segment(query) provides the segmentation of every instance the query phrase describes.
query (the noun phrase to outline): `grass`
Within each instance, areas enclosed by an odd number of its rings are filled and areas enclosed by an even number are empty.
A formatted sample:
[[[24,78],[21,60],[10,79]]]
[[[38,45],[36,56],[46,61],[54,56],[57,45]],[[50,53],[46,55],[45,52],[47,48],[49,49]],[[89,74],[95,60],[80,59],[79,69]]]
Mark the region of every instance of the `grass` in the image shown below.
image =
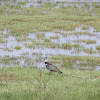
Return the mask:
[[[83,49],[83,52],[90,54],[96,53],[91,49]]]
[[[56,43],[48,42],[47,43],[43,43],[43,46],[49,48],[55,48],[60,47],[60,44]]]
[[[15,48],[15,50],[19,50],[23,47],[19,46],[15,46],[14,50]]]
[[[0,99],[3,100],[34,100],[32,99],[39,100],[66,100],[66,98],[72,100],[76,100],[74,99],[80,100],[78,99],[85,100],[99,100],[100,96],[100,86],[99,88],[100,81],[98,77],[100,77],[100,73],[97,71],[78,71],[62,69],[63,73],[64,74],[60,75],[57,73],[53,73],[50,75],[49,75],[47,70],[41,70],[41,71],[35,68],[29,68],[13,67],[10,67],[6,68],[0,68],[0,81]],[[45,90],[44,87],[44,82],[45,84]]]
[[[92,36],[96,36],[96,34],[87,32],[75,32],[73,33],[62,33],[60,34],[67,35],[85,35]]]
[[[54,43],[50,42],[50,39],[45,39],[43,36],[44,40],[45,41],[41,41],[33,39],[27,39],[31,41],[33,45],[40,45],[41,47],[54,48],[59,47],[61,46],[57,43]]]
[[[79,66],[79,70],[80,69],[84,66],[84,67],[87,66],[90,68],[94,69],[92,70],[96,69],[97,66],[100,66],[100,58],[99,57],[89,56],[73,56],[59,55],[54,55],[56,56],[52,55],[49,59],[50,59],[50,62],[54,63],[56,65],[57,63],[57,66],[60,64],[59,68],[61,65],[61,67],[68,68],[73,70],[74,69],[74,65],[77,66],[77,70],[78,68],[78,66],[77,61],[79,64],[80,62],[82,66]],[[25,66],[27,65],[30,66],[34,66],[34,64],[31,65],[30,60],[31,61],[33,62],[35,61],[31,59],[31,60],[30,59],[30,57],[26,56],[24,56],[26,54],[22,54],[24,55],[22,56],[18,57],[8,57],[10,56],[6,57],[0,58],[1,64],[9,66],[7,65],[12,63],[11,62],[13,63],[16,62],[14,63],[18,62],[17,64],[18,66],[19,64],[19,62],[22,58],[23,60],[24,58],[25,63],[26,61]],[[38,54],[33,53],[34,56],[38,57],[38,59],[36,59],[36,62],[39,63],[42,61],[40,60],[44,58],[40,57],[43,55],[38,53]],[[89,49],[90,50],[87,49],[83,52],[88,52],[89,54],[94,53],[94,51]],[[17,59],[21,59],[19,61],[17,61]],[[88,68],[87,70],[89,70]],[[85,71],[85,68],[84,69]]]
[[[35,49],[35,45],[31,43],[26,43],[24,44],[26,48],[29,47],[27,48]]]
[[[27,41],[29,39],[25,36],[27,35],[22,34],[21,36],[16,38],[16,41],[19,42]]]
[[[81,42],[85,43],[85,40],[74,40],[74,42],[79,43],[83,43]]]
[[[96,42],[96,40],[86,40],[86,42],[85,40],[86,44],[95,44]]]
[[[8,48],[4,48],[6,49],[2,49],[9,52],[13,52],[13,50]]]
[[[85,62],[85,66],[89,66],[93,68],[97,67],[95,66],[100,66],[100,58],[99,57],[87,56],[72,56],[60,55],[56,55],[58,56],[50,57],[50,59],[56,60],[60,60],[61,62],[61,66],[67,68],[73,69],[73,64],[76,64],[77,66],[76,62]],[[80,67],[81,67],[81,66],[80,65]]]
[[[64,49],[70,49],[68,50],[72,49],[72,46],[70,44],[64,43],[62,45],[63,50]]]
[[[75,35],[85,35],[92,36],[96,36],[96,34],[85,32],[76,32],[72,34]]]
[[[50,39],[45,38],[44,41],[45,42],[50,42]]]
[[[100,45],[96,46],[96,48],[99,52],[100,50]]]
[[[23,37],[25,38],[22,37],[20,38],[16,38],[16,41],[20,42],[27,41],[27,38]]]
[[[88,30],[89,28],[89,26],[82,26],[83,31],[84,30]]]
[[[72,50],[70,49],[74,48],[78,48],[82,46],[78,44],[72,44],[64,43],[61,45],[61,48],[66,49]]]
[[[59,39],[59,36],[52,36],[51,35],[50,40],[53,39]]]
[[[41,34],[37,34],[37,38],[38,40],[41,39],[43,40],[45,38],[45,34],[43,33]]]
[[[0,32],[0,38],[3,34],[3,32]]]
[[[87,39],[89,40],[74,40],[74,42],[80,43],[84,42],[82,43],[91,44],[96,44],[96,40],[91,40]]]
[[[5,43],[7,41],[4,39],[0,39],[0,43]]]
[[[55,30],[54,33],[62,33],[58,30]]]

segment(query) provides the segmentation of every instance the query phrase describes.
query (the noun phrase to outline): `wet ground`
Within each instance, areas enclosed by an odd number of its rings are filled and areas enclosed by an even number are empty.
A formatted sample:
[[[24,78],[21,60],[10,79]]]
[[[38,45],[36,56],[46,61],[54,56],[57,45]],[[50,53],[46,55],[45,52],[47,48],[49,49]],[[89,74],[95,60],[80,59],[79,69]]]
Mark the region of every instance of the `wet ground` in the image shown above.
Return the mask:
[[[60,38],[56,39],[52,39],[52,38],[50,40],[50,42],[54,43],[58,43],[60,44],[64,43],[73,44],[78,44],[82,46],[80,49],[82,48],[83,49],[91,49],[95,52],[93,54],[89,54],[82,52],[77,53],[77,51],[75,54],[75,49],[73,48],[70,50],[65,49],[61,49],[57,48],[57,47],[53,49],[45,47],[40,47],[37,45],[35,45],[35,49],[27,48],[26,48],[24,44],[27,43],[31,43],[31,41],[30,40],[26,41],[20,41],[22,42],[15,40],[19,38],[20,40],[20,37],[15,37],[8,34],[10,34],[9,31],[1,31],[2,35],[2,39],[7,42],[3,43],[0,43],[0,52],[3,52],[1,53],[0,54],[1,57],[9,55],[10,57],[14,56],[18,56],[22,54],[23,53],[27,53],[27,52],[31,54],[32,53],[37,53],[41,52],[43,55],[48,54],[53,54],[55,55],[60,54],[65,55],[63,54],[69,55],[75,55],[82,56],[82,55],[86,56],[90,55],[91,56],[100,56],[99,52],[96,50],[96,46],[100,45],[100,32],[95,32],[94,28],[90,27],[86,30],[82,30],[82,26],[78,27],[76,27],[75,30],[69,31],[58,30],[54,30],[51,32],[43,32],[31,33],[27,33],[29,34],[25,37],[32,39],[36,39],[37,40],[36,34],[43,34],[41,33],[45,34],[46,39],[50,39],[48,38],[53,37],[56,36]],[[94,43],[89,43],[89,44],[83,41],[87,41],[88,40],[92,41],[92,40],[96,42]],[[17,50],[13,49],[17,46],[21,46],[22,48],[19,50]],[[86,32],[90,34],[95,34],[92,36],[87,35],[89,34],[84,35],[84,31],[85,32]],[[79,34],[79,35],[73,34],[75,33],[79,33],[77,32],[83,32],[83,34],[80,35],[80,33]],[[44,42],[44,40],[39,39],[38,41],[40,42]],[[77,43],[79,42],[76,41],[80,41],[79,40],[84,42]],[[57,31],[59,31],[59,33],[54,33]],[[6,49],[8,48],[9,50]],[[12,51],[9,51],[10,50]],[[73,53],[74,51],[74,54]]]
[[[15,40],[22,37],[14,37],[10,32],[10,30],[8,30],[0,31],[1,34],[2,32],[1,39],[6,42],[1,42],[0,45],[0,57],[3,59],[14,59],[8,62],[10,63],[5,64],[5,66],[17,65],[24,66],[34,66],[43,67],[44,65],[43,59],[45,56],[56,55],[60,55],[77,56],[100,56],[100,52],[95,48],[100,45],[100,32],[95,32],[95,29],[92,27],[90,25],[88,29],[82,29],[82,26],[78,27],[76,27],[75,30],[69,31],[58,30],[54,30],[50,32],[42,32],[30,33],[26,34],[26,37],[30,39],[29,40],[23,41],[19,41]],[[54,44],[58,43],[60,45],[65,44],[63,43],[72,45],[74,44],[78,44],[81,46],[76,48],[72,47],[71,49],[64,48],[66,49],[55,47],[56,48],[51,48],[45,47],[43,44],[42,46],[40,45],[35,44],[35,48],[34,49],[32,48],[25,47],[25,43],[27,43],[31,44],[33,42],[29,41],[32,39],[37,40],[41,43],[42,41],[45,45],[45,43],[44,39],[37,39],[37,34],[44,34],[44,37],[47,39],[50,39],[51,42]],[[95,41],[95,43],[86,43],[87,40]],[[16,46],[20,46],[21,48],[17,50],[15,48]],[[79,33],[82,32],[83,34],[79,35],[78,34],[76,35],[75,33]],[[0,63],[0,66],[4,66],[4,62],[2,63]],[[49,38],[51,37],[55,37],[56,35],[57,39],[53,38],[55,39],[51,38],[51,39]],[[85,50],[92,50],[92,52],[88,52]],[[76,42],[80,40],[81,42]],[[88,33],[86,34],[85,35],[84,33]],[[98,68],[99,70],[99,67]]]

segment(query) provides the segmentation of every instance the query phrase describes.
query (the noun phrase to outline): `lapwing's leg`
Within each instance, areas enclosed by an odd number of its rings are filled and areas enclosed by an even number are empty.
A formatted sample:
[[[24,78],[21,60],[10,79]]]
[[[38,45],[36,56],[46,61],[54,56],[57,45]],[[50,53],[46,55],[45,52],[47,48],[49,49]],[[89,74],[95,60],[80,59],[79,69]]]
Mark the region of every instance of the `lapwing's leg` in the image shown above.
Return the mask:
[[[51,69],[49,72],[49,75],[51,75]]]

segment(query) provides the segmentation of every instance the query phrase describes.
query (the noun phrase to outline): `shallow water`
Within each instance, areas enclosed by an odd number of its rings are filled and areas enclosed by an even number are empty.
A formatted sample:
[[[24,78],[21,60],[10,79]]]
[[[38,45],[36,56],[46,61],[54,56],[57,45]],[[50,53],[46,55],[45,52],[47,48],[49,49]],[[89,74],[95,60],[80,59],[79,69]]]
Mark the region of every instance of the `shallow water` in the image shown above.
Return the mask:
[[[58,47],[54,48],[49,48],[42,46],[35,45],[35,49],[27,48],[23,45],[26,43],[33,43],[29,40],[20,42],[16,41],[16,37],[17,39],[18,37],[11,36],[10,32],[6,30],[2,31],[3,33],[2,39],[6,40],[8,42],[4,43],[0,43],[0,57],[3,58],[4,58],[8,56],[7,60],[8,59],[14,58],[18,58],[12,62],[6,64],[4,63],[0,63],[0,66],[8,66],[19,65],[23,67],[24,66],[35,66],[39,67],[44,68],[44,64],[43,59],[45,56],[54,55],[60,55],[77,56],[100,56],[100,53],[96,50],[96,46],[100,45],[100,32],[95,32],[95,29],[93,27],[89,27],[89,29],[85,30],[82,29],[82,26],[78,27],[76,27],[75,30],[69,31],[57,30],[54,30],[50,32],[39,32],[26,34],[28,35],[28,38],[34,39],[38,39],[36,38],[36,34],[45,34],[45,38],[49,39],[49,38],[53,36],[57,36],[60,38],[56,39],[51,39],[50,41],[54,43],[59,43],[61,45],[63,43],[75,44],[79,44],[83,46],[79,48],[72,48],[71,50],[59,48]],[[75,43],[76,40],[96,40],[96,43],[92,44],[80,43]],[[76,32],[87,32],[91,34],[96,34],[92,36],[86,35],[71,35],[69,34],[68,36],[68,33],[73,33]],[[82,50],[84,49],[91,49],[95,52],[93,53],[87,53]],[[14,50],[15,46],[20,46],[23,47],[19,50]],[[96,70],[100,70],[99,66],[94,69]],[[5,35],[8,34],[8,35],[6,38]],[[59,33],[55,33],[55,31],[57,32],[58,31]],[[38,55],[33,55],[33,54],[37,54]],[[79,53],[79,49],[81,50]],[[40,41],[41,43],[41,40],[37,40]],[[63,33],[65,34],[62,34]]]
[[[56,43],[62,44],[63,43],[75,44],[79,44],[83,46],[83,48],[88,49],[92,49],[96,52],[97,52],[96,47],[97,46],[100,44],[100,36],[98,31],[98,33],[94,32],[94,29],[92,28],[87,29],[89,30],[82,30],[80,26],[79,28],[75,28],[75,30],[69,31],[62,31],[61,29],[61,33],[63,32],[66,33],[66,34],[66,35],[61,34],[59,33],[54,33],[54,31],[52,32],[45,32],[44,31],[45,37],[49,39],[50,37],[55,36],[59,36],[59,39],[51,39],[51,42]],[[15,37],[11,36],[9,36],[6,38],[4,39],[8,42],[6,43],[0,44],[0,48],[3,48],[0,51],[4,53],[1,53],[0,56],[4,56],[7,55],[11,56],[15,55],[13,56],[18,56],[24,52],[24,53],[26,52],[33,53],[37,53],[41,52],[43,54],[55,54],[53,55],[61,54],[66,55],[64,54],[69,55],[73,55],[71,52],[75,51],[74,47],[72,50],[61,49],[57,48],[51,49],[53,48],[42,47],[42,49],[40,45],[39,49],[37,45],[35,48],[36,49],[25,48],[24,44],[27,43],[31,43],[31,41],[29,41],[17,42]],[[68,33],[81,32],[79,31],[84,32],[88,32],[96,34],[99,34],[96,36],[80,35],[67,35],[67,34]],[[73,42],[77,40],[96,40],[96,43],[92,44],[80,43],[75,43]],[[29,37],[27,38],[36,39],[36,37],[35,33],[31,33],[27,36]],[[13,52],[4,51],[2,50],[6,48],[10,48],[9,49],[13,50]],[[14,47],[16,46],[20,46],[23,48],[19,50],[15,50]],[[77,55],[81,56],[83,52],[81,52],[77,54],[76,52],[74,55]],[[100,56],[100,54],[98,53],[94,55],[98,56],[96,55]],[[39,32],[40,34],[44,32],[42,32]],[[87,55],[89,54],[85,54],[83,55]],[[70,52],[70,53],[68,52],[69,50]],[[5,35],[5,30],[4,33]],[[91,55],[92,57],[92,54]]]

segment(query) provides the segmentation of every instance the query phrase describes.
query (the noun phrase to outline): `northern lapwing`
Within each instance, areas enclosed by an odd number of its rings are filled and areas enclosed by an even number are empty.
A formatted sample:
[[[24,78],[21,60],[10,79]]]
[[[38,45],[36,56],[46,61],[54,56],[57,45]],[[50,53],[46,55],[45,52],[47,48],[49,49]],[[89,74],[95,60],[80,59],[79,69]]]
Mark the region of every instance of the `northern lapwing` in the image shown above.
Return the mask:
[[[49,72],[53,71],[54,72],[59,72],[57,73],[62,74],[62,72],[54,65],[48,62],[48,58],[46,56],[44,59],[46,68],[49,70],[51,71]]]

